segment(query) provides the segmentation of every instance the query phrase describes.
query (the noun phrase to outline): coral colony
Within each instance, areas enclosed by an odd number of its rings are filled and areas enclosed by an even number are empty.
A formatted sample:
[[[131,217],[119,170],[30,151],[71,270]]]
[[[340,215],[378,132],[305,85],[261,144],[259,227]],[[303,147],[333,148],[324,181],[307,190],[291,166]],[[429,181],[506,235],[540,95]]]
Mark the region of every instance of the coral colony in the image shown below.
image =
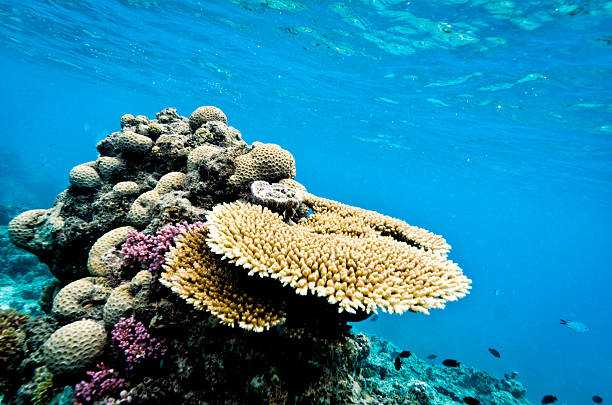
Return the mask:
[[[294,179],[297,165],[291,153],[278,145],[256,142],[249,146],[220,109],[205,105],[184,118],[170,107],[160,112],[155,119],[127,114],[121,118],[121,129],[97,143],[98,159],[75,166],[69,173],[70,187],[59,194],[52,208],[24,211],[9,223],[8,236],[15,245],[37,255],[58,280],[43,292],[41,303],[47,315],[30,318],[13,311],[1,313],[0,360],[0,392],[8,404],[36,403],[125,404],[439,404],[470,397],[486,403],[527,404],[523,387],[512,375],[500,380],[467,366],[447,367],[430,364],[378,338],[352,333],[347,322],[362,321],[378,313],[428,312],[467,295],[471,282],[448,256],[450,247],[442,237],[394,218],[314,195]]]

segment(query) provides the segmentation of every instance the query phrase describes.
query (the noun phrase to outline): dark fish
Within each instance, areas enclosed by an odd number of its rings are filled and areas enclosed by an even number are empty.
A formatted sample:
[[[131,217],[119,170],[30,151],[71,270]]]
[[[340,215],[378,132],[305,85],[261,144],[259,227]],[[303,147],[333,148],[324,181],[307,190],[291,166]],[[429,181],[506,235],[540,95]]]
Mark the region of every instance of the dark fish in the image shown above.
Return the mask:
[[[594,395],[592,398],[593,402],[594,402],[599,404],[603,402],[602,396],[601,398],[599,395]]]
[[[489,348],[488,350],[494,357],[499,358],[501,357],[501,354],[497,350],[493,348]]]
[[[458,367],[460,366],[460,362],[457,361],[452,359],[447,359],[443,361],[442,364],[448,367]]]
[[[436,359],[437,357],[437,355],[433,354],[431,354],[427,356],[427,359]]]
[[[469,397],[463,397],[463,402],[469,405],[479,405],[480,403],[480,401],[472,397],[467,396]]]
[[[376,322],[378,319],[378,315],[375,314],[370,318],[371,322]]]
[[[557,397],[556,397],[552,395],[547,395],[543,397],[541,401],[542,404],[549,404],[553,403],[557,401]]]
[[[400,371],[402,363],[400,357],[396,357],[394,363],[395,369]]]
[[[410,357],[412,353],[409,351],[402,351],[399,355],[399,357],[404,358],[408,358]]]

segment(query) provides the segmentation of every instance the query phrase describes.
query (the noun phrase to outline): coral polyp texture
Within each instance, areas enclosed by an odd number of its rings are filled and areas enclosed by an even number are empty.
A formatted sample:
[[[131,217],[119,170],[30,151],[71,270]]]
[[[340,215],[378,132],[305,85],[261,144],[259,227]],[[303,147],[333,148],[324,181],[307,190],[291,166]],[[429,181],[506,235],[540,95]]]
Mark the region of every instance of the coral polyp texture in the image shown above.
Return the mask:
[[[51,372],[57,375],[72,374],[85,370],[99,358],[104,350],[106,342],[106,332],[103,326],[92,320],[87,319],[74,322],[62,327],[52,334],[42,347],[42,354],[44,363]]]
[[[285,223],[282,217],[264,207],[246,203],[236,202],[216,206],[208,217],[210,232],[208,243],[214,252],[249,270],[249,274],[278,279],[302,295],[309,293],[324,297],[332,304],[337,304],[340,311],[347,311],[353,313],[357,311],[374,312],[379,309],[392,313],[401,313],[407,310],[427,313],[430,308],[443,308],[446,301],[452,301],[464,296],[468,290],[470,280],[465,277],[458,266],[442,256],[381,234],[368,226],[367,216],[351,215],[349,208],[341,207],[337,222],[328,224],[329,229],[323,229],[318,217],[313,228],[310,222],[312,215],[306,220],[292,226]],[[396,228],[402,228],[398,222],[393,221]]]
[[[313,195],[296,180],[296,162],[291,152],[278,145],[258,142],[248,145],[219,108],[207,106],[196,109],[188,119],[169,107],[152,118],[129,114],[122,116],[119,129],[97,143],[98,158],[76,165],[68,175],[69,187],[58,195],[52,208],[30,210],[16,216],[8,226],[8,237],[15,245],[36,255],[56,278],[42,292],[39,305],[47,314],[32,318],[13,312],[0,312],[0,399],[10,405],[60,403],[89,404],[385,404],[445,404],[478,393],[481,403],[527,404],[521,384],[511,379],[502,380],[464,368],[451,371],[410,358],[411,365],[398,373],[389,354],[362,334],[352,334],[350,322],[360,322],[379,310],[397,314],[408,312],[426,312],[466,295],[471,282],[448,256],[450,247],[441,236],[394,218]],[[459,382],[469,379],[483,385],[475,391]]]
[[[188,229],[176,239],[176,246],[170,249],[166,256],[165,271],[162,275],[161,282],[176,293],[199,309],[206,310],[220,318],[221,322],[230,326],[237,326],[256,331],[262,331],[284,321],[286,316],[282,293],[277,285],[247,280],[243,270],[218,259],[206,244],[208,229],[204,225]]]

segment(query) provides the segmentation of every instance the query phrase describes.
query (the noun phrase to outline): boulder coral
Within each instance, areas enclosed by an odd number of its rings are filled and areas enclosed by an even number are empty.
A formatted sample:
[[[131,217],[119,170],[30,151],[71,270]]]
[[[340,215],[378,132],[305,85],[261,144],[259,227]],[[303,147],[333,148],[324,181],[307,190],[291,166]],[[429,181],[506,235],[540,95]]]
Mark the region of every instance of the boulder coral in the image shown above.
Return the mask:
[[[90,318],[101,319],[101,310],[111,290],[108,280],[104,277],[87,277],[72,282],[65,286],[58,292],[53,301],[52,312],[55,318],[63,322],[71,322],[76,321],[85,317]]]
[[[104,350],[106,343],[106,332],[104,327],[92,320],[87,319],[77,321],[64,326],[53,333],[46,342],[42,345],[42,354],[43,360],[48,369],[55,375],[73,374],[80,371],[84,371],[96,361],[100,357]]]
[[[234,174],[229,179],[230,186],[239,187],[257,180],[263,180],[269,182],[276,182],[282,179],[289,178],[293,179],[296,174],[295,160],[290,152],[275,144],[269,144],[257,143],[251,151],[236,158],[235,165],[236,166]]]

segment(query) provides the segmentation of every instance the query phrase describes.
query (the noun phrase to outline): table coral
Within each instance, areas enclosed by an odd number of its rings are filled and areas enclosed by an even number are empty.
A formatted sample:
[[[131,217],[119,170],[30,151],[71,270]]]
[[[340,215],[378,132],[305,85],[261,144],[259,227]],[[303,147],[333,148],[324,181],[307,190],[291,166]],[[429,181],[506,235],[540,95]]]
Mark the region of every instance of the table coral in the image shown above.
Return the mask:
[[[210,230],[208,244],[212,251],[249,270],[249,274],[278,279],[302,295],[310,293],[326,298],[332,304],[337,304],[340,311],[353,312],[357,311],[374,312],[379,309],[392,313],[402,313],[408,310],[427,313],[431,308],[443,308],[446,301],[453,301],[465,295],[468,291],[470,281],[456,264],[440,255],[411,245],[380,233],[363,231],[353,220],[340,222],[345,228],[321,230],[321,226],[311,227],[308,220],[294,226],[286,224],[280,216],[261,206],[236,202],[215,206],[207,218]]]
[[[222,323],[260,332],[284,321],[286,317],[285,300],[279,284],[271,280],[267,283],[262,280],[247,280],[244,270],[223,262],[216,258],[206,244],[208,229],[201,225],[196,227],[192,227],[177,238],[176,245],[166,255],[166,263],[160,281],[166,286],[199,309],[208,311],[220,318]]]

